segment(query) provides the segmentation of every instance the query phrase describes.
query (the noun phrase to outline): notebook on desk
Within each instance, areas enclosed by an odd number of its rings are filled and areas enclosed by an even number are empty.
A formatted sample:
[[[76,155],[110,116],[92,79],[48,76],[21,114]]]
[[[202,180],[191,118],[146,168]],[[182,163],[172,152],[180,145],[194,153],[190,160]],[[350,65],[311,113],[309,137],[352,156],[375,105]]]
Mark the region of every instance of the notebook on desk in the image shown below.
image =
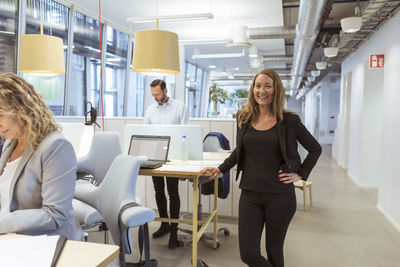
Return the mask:
[[[170,136],[164,136],[142,135],[132,135],[131,137],[130,144],[128,152],[128,155],[137,156],[146,156],[148,160],[147,164],[141,164],[141,168],[154,169],[160,167],[167,162],[168,154],[170,143]]]

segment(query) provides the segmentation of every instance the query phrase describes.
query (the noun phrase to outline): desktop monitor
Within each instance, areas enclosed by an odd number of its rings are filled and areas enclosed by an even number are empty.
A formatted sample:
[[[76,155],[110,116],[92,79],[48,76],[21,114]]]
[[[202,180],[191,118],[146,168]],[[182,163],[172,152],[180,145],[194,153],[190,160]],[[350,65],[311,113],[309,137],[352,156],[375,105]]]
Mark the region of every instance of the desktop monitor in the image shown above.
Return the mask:
[[[134,135],[149,135],[170,136],[171,138],[170,146],[168,155],[168,159],[181,159],[182,151],[182,136],[187,136],[188,144],[188,160],[202,160],[203,147],[202,140],[202,129],[200,125],[158,125],[136,124],[127,124],[125,127],[124,139],[125,149],[128,150],[131,136]]]

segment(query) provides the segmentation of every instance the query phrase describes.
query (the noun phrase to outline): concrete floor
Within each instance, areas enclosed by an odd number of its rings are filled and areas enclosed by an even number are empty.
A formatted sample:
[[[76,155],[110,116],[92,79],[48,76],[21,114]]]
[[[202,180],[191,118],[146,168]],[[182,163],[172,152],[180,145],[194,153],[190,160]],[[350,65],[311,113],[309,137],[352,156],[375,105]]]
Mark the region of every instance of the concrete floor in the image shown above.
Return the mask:
[[[310,178],[313,183],[313,205],[307,212],[303,211],[302,191],[296,190],[298,202],[298,209],[289,228],[285,244],[285,267],[336,267],[340,266],[349,267],[400,267],[400,234],[378,211],[376,207],[378,190],[358,188],[347,176],[346,171],[337,165],[330,155],[330,147],[327,146]],[[198,246],[198,258],[204,260],[209,266],[234,267],[247,266],[240,261],[237,231],[237,221],[233,219],[220,218],[220,226],[228,227],[231,235],[225,236],[220,232],[220,248],[214,250],[202,242]],[[151,239],[151,257],[158,259],[158,267],[177,267],[190,266],[191,252],[190,239],[184,239],[185,246],[174,250],[168,249],[168,235],[159,239]],[[88,241],[103,242],[102,234],[90,233]],[[138,250],[136,249],[133,255],[127,255],[127,260],[133,262],[138,260]],[[159,222],[150,223],[150,235],[158,228]],[[262,241],[262,254],[266,256],[264,241]],[[181,226],[190,229],[188,225]],[[134,231],[134,237],[138,236]],[[111,266],[118,264],[114,262]]]

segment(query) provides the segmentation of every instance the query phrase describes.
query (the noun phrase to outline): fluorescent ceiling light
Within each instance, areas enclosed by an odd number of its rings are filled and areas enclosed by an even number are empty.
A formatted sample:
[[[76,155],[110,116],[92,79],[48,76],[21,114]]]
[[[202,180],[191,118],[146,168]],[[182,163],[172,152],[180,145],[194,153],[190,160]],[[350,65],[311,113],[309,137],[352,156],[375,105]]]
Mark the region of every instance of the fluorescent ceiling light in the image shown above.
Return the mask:
[[[210,70],[211,69],[215,69],[216,67],[216,65],[209,65]]]
[[[188,39],[186,40],[179,40],[179,43],[186,44],[222,44],[231,42],[231,39]]]
[[[180,21],[195,20],[199,20],[212,19],[214,18],[212,13],[198,13],[196,14],[189,14],[171,15],[152,17],[131,17],[127,18],[128,23],[129,22],[138,23],[148,23],[155,22],[157,18],[160,22],[163,21]]]
[[[228,58],[241,57],[245,55],[244,51],[243,49],[241,53],[229,53],[211,54],[200,54],[194,53],[192,57],[193,59],[197,59],[214,58]]]

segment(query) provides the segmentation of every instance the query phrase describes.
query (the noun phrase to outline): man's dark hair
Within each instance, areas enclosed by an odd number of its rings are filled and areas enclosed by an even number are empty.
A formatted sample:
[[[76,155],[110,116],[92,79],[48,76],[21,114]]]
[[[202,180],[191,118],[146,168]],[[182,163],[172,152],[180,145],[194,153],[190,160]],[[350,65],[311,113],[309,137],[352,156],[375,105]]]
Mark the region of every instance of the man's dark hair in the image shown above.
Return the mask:
[[[152,81],[150,85],[151,87],[155,87],[159,85],[160,85],[160,89],[163,91],[166,87],[166,85],[165,81],[160,79],[155,79],[157,80]]]

